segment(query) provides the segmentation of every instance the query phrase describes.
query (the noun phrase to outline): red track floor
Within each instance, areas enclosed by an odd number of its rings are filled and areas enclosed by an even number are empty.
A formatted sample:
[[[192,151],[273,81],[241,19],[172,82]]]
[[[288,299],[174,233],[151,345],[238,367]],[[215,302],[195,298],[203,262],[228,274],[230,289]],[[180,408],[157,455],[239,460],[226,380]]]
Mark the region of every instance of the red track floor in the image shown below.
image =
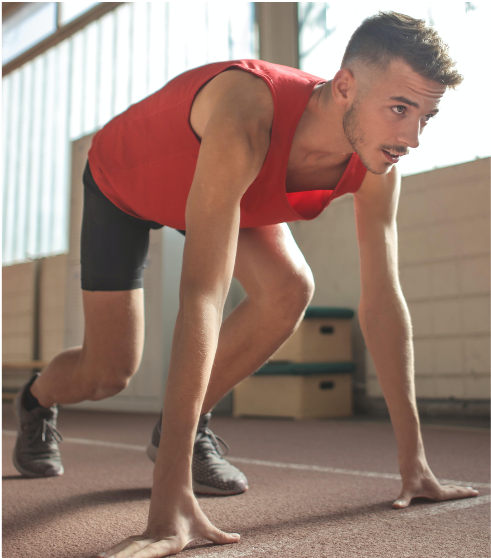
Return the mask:
[[[212,521],[221,529],[241,533],[241,543],[220,547],[201,541],[181,554],[185,557],[248,558],[358,558],[490,558],[490,514],[489,429],[426,425],[422,428],[429,463],[437,477],[474,485],[481,492],[478,498],[443,503],[415,502],[406,510],[391,510],[391,504],[399,495],[400,481],[392,476],[398,473],[395,441],[390,423],[361,421],[300,421],[245,419],[214,417],[211,428],[230,443],[232,460],[249,476],[250,488],[244,495],[229,497],[200,497],[200,504]],[[152,415],[60,411],[59,426],[66,440],[62,447],[66,475],[51,479],[22,479],[10,462],[14,439],[10,405],[5,405],[3,427],[3,557],[8,558],[88,558],[144,528],[151,489],[152,465],[143,452],[156,417]]]

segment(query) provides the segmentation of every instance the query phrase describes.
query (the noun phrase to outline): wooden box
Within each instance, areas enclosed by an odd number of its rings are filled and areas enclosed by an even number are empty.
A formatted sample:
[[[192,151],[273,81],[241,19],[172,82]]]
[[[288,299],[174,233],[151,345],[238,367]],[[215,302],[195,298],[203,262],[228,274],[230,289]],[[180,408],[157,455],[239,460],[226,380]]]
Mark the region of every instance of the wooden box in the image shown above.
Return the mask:
[[[306,312],[304,319],[298,328],[292,335],[270,358],[270,362],[277,362],[318,363],[352,361],[351,320],[355,314],[352,310],[343,308],[309,307]]]
[[[289,417],[297,419],[348,417],[352,415],[353,400],[352,373],[355,367],[354,363],[281,364],[271,363],[266,365],[252,376],[244,380],[234,388],[234,416],[252,416]]]

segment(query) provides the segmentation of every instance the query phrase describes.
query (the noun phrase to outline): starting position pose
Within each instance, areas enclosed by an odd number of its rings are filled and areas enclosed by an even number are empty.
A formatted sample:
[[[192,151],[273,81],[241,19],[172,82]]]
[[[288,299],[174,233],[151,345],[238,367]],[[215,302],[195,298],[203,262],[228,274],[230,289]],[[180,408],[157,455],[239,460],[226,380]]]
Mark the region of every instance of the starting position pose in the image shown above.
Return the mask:
[[[436,115],[442,94],[462,81],[439,36],[422,21],[388,11],[365,20],[351,38],[340,69],[330,82],[292,68],[254,60],[231,61],[203,66],[180,75],[163,88],[113,119],[94,137],[84,178],[85,194],[81,255],[85,330],[84,346],[64,351],[24,387],[15,404],[19,432],[13,460],[21,473],[30,476],[55,476],[63,472],[57,445],[56,405],[107,398],[124,389],[139,366],[144,336],[142,273],[151,229],[165,225],[186,232],[178,313],[161,423],[156,426],[148,453],[155,462],[148,525],[143,534],[128,538],[105,553],[116,558],[154,558],[177,553],[196,537],[222,544],[239,541],[239,535],[221,532],[204,516],[192,491],[232,494],[248,489],[246,477],[218,454],[215,435],[207,428],[211,409],[234,385],[260,367],[296,328],[314,292],[313,277],[285,222],[315,218],[334,198],[351,191],[354,195],[361,270],[360,322],[387,403],[397,442],[402,488],[393,508],[406,508],[415,496],[439,501],[478,495],[472,488],[439,485],[425,458],[415,398],[411,322],[398,279],[396,216],[401,182],[395,164],[419,144],[419,137],[430,118]],[[222,309],[233,275],[241,282],[248,296],[222,324]]]

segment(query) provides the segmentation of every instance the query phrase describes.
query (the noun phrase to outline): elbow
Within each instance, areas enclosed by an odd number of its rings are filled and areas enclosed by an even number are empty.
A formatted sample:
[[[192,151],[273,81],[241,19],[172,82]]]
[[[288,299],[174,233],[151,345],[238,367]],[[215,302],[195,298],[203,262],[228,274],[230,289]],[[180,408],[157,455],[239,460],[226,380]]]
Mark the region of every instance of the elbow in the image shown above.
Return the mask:
[[[406,302],[400,285],[398,281],[389,281],[384,284],[374,286],[368,285],[362,285],[362,291],[359,304],[359,313],[363,312],[372,314],[377,313],[384,313],[395,307],[402,306],[406,307]]]
[[[182,289],[180,293],[179,302],[178,321],[182,324],[192,324],[192,327],[220,328],[222,320],[224,301],[221,297],[195,289]]]

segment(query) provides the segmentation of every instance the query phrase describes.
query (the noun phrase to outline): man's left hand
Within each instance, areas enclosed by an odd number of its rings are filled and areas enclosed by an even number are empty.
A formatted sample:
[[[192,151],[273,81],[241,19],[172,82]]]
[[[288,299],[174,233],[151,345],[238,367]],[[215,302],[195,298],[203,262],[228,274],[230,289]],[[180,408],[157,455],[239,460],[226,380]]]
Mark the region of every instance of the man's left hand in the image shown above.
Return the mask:
[[[422,469],[401,473],[403,486],[400,494],[397,500],[391,505],[395,509],[402,509],[408,507],[413,499],[418,497],[425,498],[435,501],[444,501],[478,496],[479,492],[471,487],[464,487],[453,485],[441,485],[436,478],[428,466]]]

